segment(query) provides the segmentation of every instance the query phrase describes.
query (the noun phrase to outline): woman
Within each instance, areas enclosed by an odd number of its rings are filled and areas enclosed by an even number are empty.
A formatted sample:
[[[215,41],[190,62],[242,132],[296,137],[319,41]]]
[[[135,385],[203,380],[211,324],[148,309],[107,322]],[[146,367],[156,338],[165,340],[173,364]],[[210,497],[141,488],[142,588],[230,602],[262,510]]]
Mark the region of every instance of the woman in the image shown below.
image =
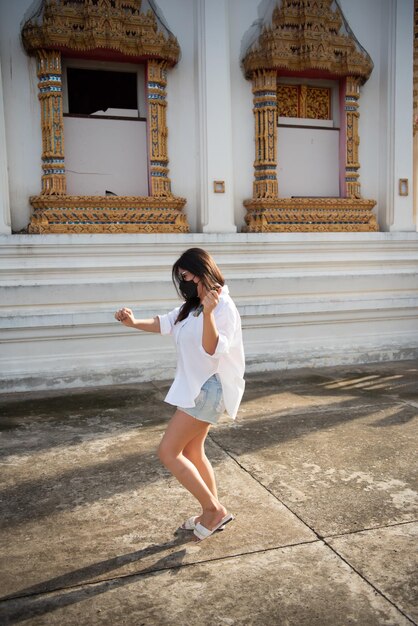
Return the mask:
[[[178,407],[169,423],[158,450],[160,460],[189,492],[198,500],[203,512],[198,516],[189,518],[181,527],[194,531],[195,536],[202,541],[233,519],[218,499],[214,470],[205,454],[204,444],[211,425],[216,424],[225,410],[231,418],[235,419],[244,389],[244,356],[240,316],[225,284],[224,278],[212,257],[205,251],[199,248],[193,248],[184,252],[172,267],[172,276],[175,287],[184,300],[183,304],[165,315],[158,315],[154,319],[136,320],[130,308],[122,308],[115,315],[116,319],[126,325],[140,330],[174,335],[177,353],[177,367],[174,381],[164,401]]]

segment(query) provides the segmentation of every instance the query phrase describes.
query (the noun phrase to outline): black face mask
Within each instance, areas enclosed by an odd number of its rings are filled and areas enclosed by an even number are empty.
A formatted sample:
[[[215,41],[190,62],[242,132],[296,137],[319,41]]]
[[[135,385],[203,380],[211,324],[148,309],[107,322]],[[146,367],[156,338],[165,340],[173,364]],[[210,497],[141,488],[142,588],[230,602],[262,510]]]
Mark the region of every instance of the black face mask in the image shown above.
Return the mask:
[[[198,297],[197,284],[192,280],[187,281],[183,280],[182,279],[179,283],[179,289],[186,299],[191,299],[196,298]]]

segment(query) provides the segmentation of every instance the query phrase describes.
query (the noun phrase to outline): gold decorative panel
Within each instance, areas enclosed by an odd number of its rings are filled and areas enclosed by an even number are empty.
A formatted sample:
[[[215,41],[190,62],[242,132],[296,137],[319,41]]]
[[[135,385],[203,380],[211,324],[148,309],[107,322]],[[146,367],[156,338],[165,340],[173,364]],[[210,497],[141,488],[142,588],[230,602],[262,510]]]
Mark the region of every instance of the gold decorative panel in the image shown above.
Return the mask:
[[[187,233],[189,229],[186,217],[182,210],[186,200],[182,198],[131,197],[99,196],[41,196],[30,198],[34,211],[28,232],[38,234],[49,233]]]
[[[302,112],[306,118],[313,119],[327,120],[331,119],[331,89],[324,87],[307,87],[306,94],[306,107]]]
[[[360,200],[344,198],[278,198],[274,199],[255,199],[243,201],[247,211],[245,232],[328,232],[332,231],[355,232],[372,232],[378,230],[377,222],[372,210],[376,203],[374,200]]]
[[[304,85],[295,85],[279,84],[277,93],[278,101],[278,115],[281,117],[289,117],[327,120],[331,119],[331,89],[327,87],[315,87]]]
[[[287,85],[279,84],[277,89],[278,109],[278,115],[281,117],[288,117],[299,118],[299,104],[300,90],[298,85]]]

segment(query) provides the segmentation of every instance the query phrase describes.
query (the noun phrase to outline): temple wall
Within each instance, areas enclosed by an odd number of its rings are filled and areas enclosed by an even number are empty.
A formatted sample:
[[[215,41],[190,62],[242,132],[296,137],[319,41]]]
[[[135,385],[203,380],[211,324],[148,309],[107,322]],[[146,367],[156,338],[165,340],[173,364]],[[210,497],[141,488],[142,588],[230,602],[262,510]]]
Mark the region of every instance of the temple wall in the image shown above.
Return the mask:
[[[175,358],[170,339],[124,328],[112,316],[121,305],[132,307],[138,317],[164,312],[178,304],[170,279],[171,264],[188,246],[206,247],[220,265],[242,316],[247,363],[249,371],[418,357],[418,234],[411,218],[412,197],[398,199],[395,176],[409,177],[413,155],[406,151],[395,173],[396,131],[402,138],[410,126],[408,105],[393,88],[408,82],[409,58],[405,62],[409,33],[401,37],[413,0],[341,0],[341,6],[356,36],[371,55],[376,67],[362,91],[360,101],[360,175],[363,197],[377,199],[381,233],[241,234],[244,221],[243,200],[252,196],[254,143],[251,83],[245,80],[237,61],[244,36],[267,2],[255,0],[158,0],[158,5],[182,49],[181,61],[168,75],[167,97],[168,151],[173,193],[187,198],[186,210],[192,233],[185,235],[9,235],[8,204],[14,232],[27,226],[30,214],[29,196],[41,192],[41,132],[35,63],[23,53],[19,38],[20,24],[31,0],[0,1],[0,233],[0,280],[0,386],[5,391],[97,385],[171,377]],[[396,83],[396,64],[402,58],[406,71],[404,82]],[[226,180],[226,194],[213,194],[213,179]]]
[[[226,62],[229,66],[231,107],[226,122],[218,115],[211,116],[203,109],[199,90],[198,43],[199,31],[196,24],[199,0],[159,0],[159,7],[179,41],[182,51],[181,62],[169,73],[167,121],[169,130],[168,146],[170,172],[174,194],[187,198],[186,212],[193,232],[202,230],[204,203],[200,187],[205,186],[206,199],[213,196],[213,178],[225,179],[232,194],[223,200],[230,204],[238,232],[244,224],[245,212],[241,202],[252,195],[254,149],[251,82],[245,80],[238,62],[243,38],[266,3],[255,0],[228,0],[226,15],[219,14],[219,21],[226,21],[229,43],[229,56],[219,60],[218,71]],[[13,230],[18,231],[27,226],[31,211],[27,197],[40,193],[41,155],[41,133],[35,61],[24,54],[19,35],[21,22],[33,0],[20,0],[10,3],[3,0],[0,4],[0,52],[3,74],[3,89],[8,153],[10,198]],[[391,87],[387,80],[391,50],[388,44],[393,0],[341,0],[341,6],[359,42],[365,46],[375,63],[372,75],[361,91],[360,106],[360,176],[363,197],[377,200],[377,213],[382,230],[389,230],[391,220],[387,215],[388,198],[386,192],[391,137],[383,132],[389,128],[388,91]],[[209,137],[215,134],[219,154],[208,156],[202,151],[201,140],[202,126]],[[210,75],[206,90],[213,94],[220,90],[216,72]],[[232,167],[225,163],[220,168],[215,165],[226,151],[231,151]],[[217,132],[217,127],[225,123],[232,135],[232,141],[223,133]],[[209,174],[209,179],[202,178],[202,165]],[[216,39],[217,35],[215,27],[212,36]],[[280,190],[280,167],[279,163],[279,194]]]

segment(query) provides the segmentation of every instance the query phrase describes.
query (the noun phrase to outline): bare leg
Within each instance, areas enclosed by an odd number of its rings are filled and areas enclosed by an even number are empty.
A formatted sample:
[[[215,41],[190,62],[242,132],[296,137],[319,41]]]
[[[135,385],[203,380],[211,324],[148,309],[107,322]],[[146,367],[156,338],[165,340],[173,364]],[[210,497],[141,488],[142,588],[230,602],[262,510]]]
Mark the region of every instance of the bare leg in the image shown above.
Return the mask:
[[[216,482],[214,471],[210,462],[205,453],[205,442],[209,429],[201,435],[198,435],[187,444],[183,451],[184,456],[190,460],[195,465],[204,481],[216,499],[218,498]]]
[[[177,410],[171,419],[159,447],[158,452],[161,461],[177,479],[199,502],[203,511],[201,521],[207,529],[213,529],[226,514],[225,509],[211,491],[195,466],[183,453],[187,445],[196,437],[206,437],[210,424],[200,421],[181,411]]]

